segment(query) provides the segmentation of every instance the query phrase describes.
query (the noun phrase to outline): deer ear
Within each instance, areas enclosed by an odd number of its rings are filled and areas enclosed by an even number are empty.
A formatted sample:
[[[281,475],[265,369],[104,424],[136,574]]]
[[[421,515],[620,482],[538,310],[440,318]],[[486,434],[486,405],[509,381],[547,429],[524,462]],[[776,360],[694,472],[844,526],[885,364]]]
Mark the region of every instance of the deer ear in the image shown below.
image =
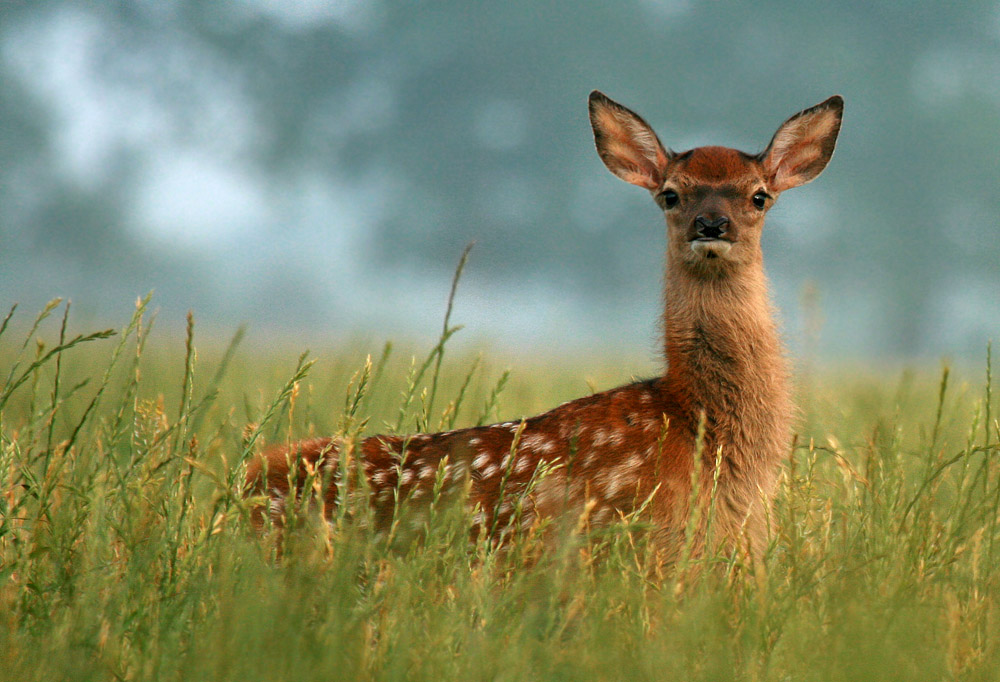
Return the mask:
[[[658,190],[663,182],[672,153],[663,146],[653,130],[640,116],[595,90],[589,96],[589,113],[598,153],[609,170],[618,177],[632,184],[651,190]]]
[[[843,99],[838,94],[815,106],[798,113],[790,118],[779,128],[767,148],[760,156],[772,190],[779,192],[807,183],[817,177],[824,169],[832,156],[841,125],[843,109]]]

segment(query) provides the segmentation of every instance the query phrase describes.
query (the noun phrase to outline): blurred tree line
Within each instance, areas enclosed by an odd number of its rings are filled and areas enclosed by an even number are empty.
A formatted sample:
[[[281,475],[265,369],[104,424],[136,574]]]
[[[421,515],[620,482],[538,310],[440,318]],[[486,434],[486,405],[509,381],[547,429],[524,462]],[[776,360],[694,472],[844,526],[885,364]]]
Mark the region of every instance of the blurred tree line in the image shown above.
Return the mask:
[[[765,248],[779,303],[793,319],[799,289],[809,280],[822,292],[825,349],[847,355],[979,354],[1000,327],[1000,191],[1000,13],[995,2],[824,2],[645,0],[623,3],[312,0],[89,2],[38,0],[0,3],[0,302],[33,304],[59,294],[97,301],[129,299],[155,286],[160,304],[190,307],[226,322],[247,319],[339,327],[383,323],[408,306],[411,323],[439,313],[443,302],[406,299],[406,290],[423,293],[447,278],[462,244],[474,238],[473,303],[481,307],[508,294],[573,298],[582,315],[551,335],[604,338],[639,317],[651,329],[658,301],[662,222],[648,198],[608,177],[593,151],[585,110],[586,94],[595,87],[642,113],[675,150],[715,142],[757,152],[784,118],[839,91],[848,102],[838,154],[820,182],[783,198],[771,215]],[[545,326],[551,308],[527,306],[523,324]]]

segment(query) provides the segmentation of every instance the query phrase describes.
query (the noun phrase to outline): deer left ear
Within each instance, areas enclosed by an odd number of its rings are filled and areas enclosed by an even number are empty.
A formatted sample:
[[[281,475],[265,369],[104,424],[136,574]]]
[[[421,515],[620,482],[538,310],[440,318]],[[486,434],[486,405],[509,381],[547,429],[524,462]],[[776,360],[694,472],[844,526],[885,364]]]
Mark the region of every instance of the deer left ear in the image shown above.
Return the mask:
[[[824,169],[832,156],[840,129],[843,111],[843,99],[838,94],[815,106],[798,113],[787,120],[777,131],[766,150],[760,155],[770,187],[776,193],[807,183],[817,177]]]

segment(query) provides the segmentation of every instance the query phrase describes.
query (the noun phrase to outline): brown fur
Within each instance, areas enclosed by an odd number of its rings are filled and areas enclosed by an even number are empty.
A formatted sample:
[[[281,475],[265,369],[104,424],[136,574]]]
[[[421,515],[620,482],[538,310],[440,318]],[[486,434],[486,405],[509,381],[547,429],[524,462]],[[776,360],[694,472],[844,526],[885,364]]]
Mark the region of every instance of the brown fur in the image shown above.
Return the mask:
[[[766,212],[780,191],[814,179],[829,161],[839,128],[843,102],[838,96],[788,119],[762,154],[754,156],[723,147],[702,147],[678,155],[666,149],[642,118],[596,91],[591,95],[590,112],[599,154],[613,174],[651,191],[667,214],[668,239],[663,326],[667,367],[664,376],[575,400],[528,420],[411,437],[379,436],[364,439],[355,458],[369,490],[376,523],[385,528],[399,499],[417,510],[425,506],[438,476],[445,494],[467,490],[481,528],[499,540],[542,519],[586,509],[590,525],[604,525],[644,504],[665,561],[677,553],[693,499],[706,506],[715,488],[712,537],[698,536],[697,543],[718,542],[760,550],[766,542],[771,501],[782,460],[788,450],[793,410],[788,374],[769,300],[759,240]],[[269,450],[249,463],[247,489],[271,497],[270,517],[281,525],[291,477],[301,481],[311,468],[329,482],[322,496],[327,515],[336,508],[338,489],[355,489],[340,480],[339,443],[325,438]],[[698,239],[698,216],[728,219],[722,239],[710,243]],[[699,428],[703,428],[701,475],[692,494],[691,485]],[[667,190],[678,193],[678,204],[667,209]],[[754,194],[766,194],[764,208],[754,206]],[[542,462],[551,467],[544,477],[535,473]],[[297,476],[288,476],[293,462],[299,462]],[[254,519],[262,524],[265,510],[258,509]]]

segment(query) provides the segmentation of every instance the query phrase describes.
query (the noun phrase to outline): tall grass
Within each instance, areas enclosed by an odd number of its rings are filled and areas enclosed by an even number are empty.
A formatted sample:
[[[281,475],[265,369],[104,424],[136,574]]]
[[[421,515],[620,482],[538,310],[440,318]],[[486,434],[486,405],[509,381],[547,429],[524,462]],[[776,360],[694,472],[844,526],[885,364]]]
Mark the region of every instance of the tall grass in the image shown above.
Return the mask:
[[[253,533],[240,487],[245,459],[264,444],[324,432],[354,437],[377,432],[447,428],[530,414],[587,391],[581,368],[524,360],[508,373],[476,355],[444,356],[450,325],[429,355],[412,361],[388,346],[370,358],[351,350],[310,358],[241,348],[241,332],[227,345],[201,344],[189,318],[185,343],[154,339],[145,299],[122,329],[77,335],[67,306],[55,302],[33,320],[12,311],[0,330],[0,679],[259,680],[319,679],[606,680],[633,679],[738,680],[1000,679],[1000,567],[998,424],[989,359],[983,376],[964,380],[951,371],[886,374],[815,371],[801,403],[807,406],[777,497],[772,544],[756,567],[742,557],[706,556],[659,576],[649,562],[640,519],[628,519],[598,534],[582,519],[561,519],[558,544],[522,537],[505,552],[469,539],[470,515],[464,508],[434,507],[420,540],[393,545],[370,531],[363,502],[350,505],[328,526],[304,506],[286,536]],[[610,363],[595,389],[629,380]]]

